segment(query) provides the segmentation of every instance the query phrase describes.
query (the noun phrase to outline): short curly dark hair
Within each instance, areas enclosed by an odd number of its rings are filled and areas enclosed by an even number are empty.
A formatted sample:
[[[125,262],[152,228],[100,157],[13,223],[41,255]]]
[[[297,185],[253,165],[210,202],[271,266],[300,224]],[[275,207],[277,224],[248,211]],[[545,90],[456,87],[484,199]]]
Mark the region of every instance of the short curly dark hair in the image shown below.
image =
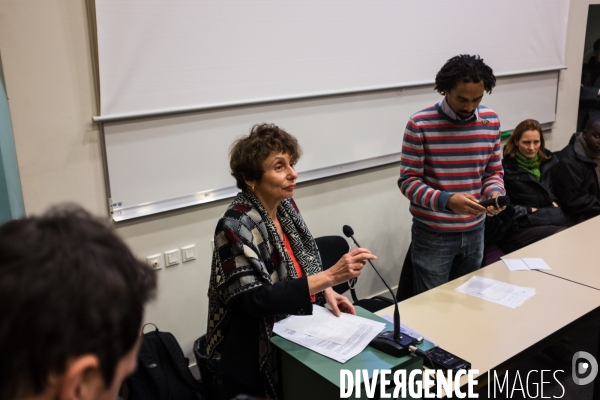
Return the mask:
[[[437,74],[435,80],[435,90],[439,93],[443,95],[449,90],[453,90],[460,81],[468,83],[471,82],[475,83],[484,82],[484,88],[487,93],[491,93],[496,84],[496,79],[491,68],[484,63],[482,58],[478,55],[458,55],[448,60],[444,66],[440,70]]]
[[[257,124],[252,127],[249,135],[238,138],[232,145],[230,149],[230,164],[231,174],[236,180],[237,187],[242,190],[247,189],[246,181],[260,181],[264,173],[263,165],[266,159],[274,152],[286,154],[290,156],[290,160],[292,164],[296,164],[302,154],[302,150],[296,138],[284,130],[273,124],[261,123],[263,124]]]

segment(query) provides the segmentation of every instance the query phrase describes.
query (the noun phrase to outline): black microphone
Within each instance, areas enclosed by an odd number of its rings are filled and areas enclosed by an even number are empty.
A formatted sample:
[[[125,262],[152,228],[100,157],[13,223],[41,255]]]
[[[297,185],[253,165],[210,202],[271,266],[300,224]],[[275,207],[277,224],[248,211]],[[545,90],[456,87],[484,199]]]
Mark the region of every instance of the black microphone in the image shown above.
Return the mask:
[[[408,355],[410,345],[415,342],[415,339],[407,335],[401,335],[400,330],[400,316],[397,301],[395,295],[387,283],[375,267],[371,260],[367,260],[388,289],[392,297],[395,306],[394,313],[394,330],[381,333],[369,343],[371,346],[387,354],[397,357],[402,357]],[[357,247],[361,247],[353,236],[355,231],[349,226],[344,224],[343,229],[344,235],[353,240]]]
[[[510,198],[507,196],[498,196],[498,197],[491,199],[479,202],[478,204],[485,207],[491,206],[495,206],[497,208],[501,208],[510,204]]]

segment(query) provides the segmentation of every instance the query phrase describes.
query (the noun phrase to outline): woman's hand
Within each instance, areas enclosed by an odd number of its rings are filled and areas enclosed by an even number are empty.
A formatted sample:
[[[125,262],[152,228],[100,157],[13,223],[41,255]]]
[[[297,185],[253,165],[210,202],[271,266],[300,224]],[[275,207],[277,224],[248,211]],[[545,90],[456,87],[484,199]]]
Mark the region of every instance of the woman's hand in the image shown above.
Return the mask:
[[[333,282],[331,286],[334,286],[338,284],[349,280],[360,275],[362,269],[368,260],[373,260],[378,258],[367,249],[361,248],[356,248],[346,254],[334,265],[326,271],[330,274]]]
[[[328,269],[313,275],[307,276],[308,284],[310,293],[313,295],[338,284],[349,280],[360,275],[361,271],[367,260],[373,260],[378,258],[368,250],[363,248],[356,248],[346,254],[334,265]]]
[[[554,207],[559,207],[557,203],[556,202],[552,202],[552,203]]]
[[[332,313],[338,317],[341,315],[341,312],[348,313],[356,316],[355,308],[347,298],[337,293],[330,287],[324,290],[324,295],[326,302],[330,305]]]

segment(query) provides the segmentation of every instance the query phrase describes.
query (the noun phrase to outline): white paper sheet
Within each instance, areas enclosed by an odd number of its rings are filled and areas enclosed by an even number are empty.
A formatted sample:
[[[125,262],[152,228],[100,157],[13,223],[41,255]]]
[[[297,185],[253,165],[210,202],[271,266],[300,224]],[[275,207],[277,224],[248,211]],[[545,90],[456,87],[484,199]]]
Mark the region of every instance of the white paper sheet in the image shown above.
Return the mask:
[[[511,271],[526,270],[552,270],[547,264],[542,258],[532,258],[512,259],[501,257],[502,260],[505,264]]]
[[[532,270],[552,270],[542,258],[522,258],[523,262]]]
[[[529,270],[528,266],[524,263],[522,259],[514,259],[502,258],[503,261],[506,266],[512,271],[525,270]]]
[[[286,328],[307,335],[339,344],[345,344],[355,332],[357,325],[356,319],[350,318],[354,315],[342,313],[338,318],[328,310],[319,306],[313,306],[313,314],[309,316],[294,316],[294,318],[287,318],[285,324]]]
[[[487,278],[477,276],[473,276],[465,283],[455,289],[456,291],[477,297],[499,304],[509,307],[514,308],[518,307],[535,294],[535,288],[523,287],[502,282]]]
[[[344,363],[361,352],[370,342],[374,338],[385,328],[385,323],[374,321],[364,318],[348,314],[343,314],[338,318],[322,307],[314,305],[312,316],[291,316],[274,324],[273,332],[284,338],[316,352],[339,362]],[[353,326],[350,337],[345,343],[341,344],[308,335],[288,328],[288,325],[292,326],[296,326],[296,320],[301,320],[303,324],[308,325],[318,322],[323,313],[329,313],[337,320],[343,317],[352,321]],[[314,315],[318,317],[311,321]]]

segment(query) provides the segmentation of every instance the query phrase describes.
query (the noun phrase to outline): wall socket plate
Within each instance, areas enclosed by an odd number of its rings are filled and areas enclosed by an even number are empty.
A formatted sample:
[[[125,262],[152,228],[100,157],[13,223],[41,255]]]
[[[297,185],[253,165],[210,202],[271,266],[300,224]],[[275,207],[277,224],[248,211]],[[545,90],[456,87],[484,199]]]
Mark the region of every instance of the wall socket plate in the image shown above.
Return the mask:
[[[169,267],[180,264],[180,257],[181,253],[180,253],[179,249],[172,249],[174,250],[169,250],[164,252],[165,264],[168,268]]]
[[[156,270],[163,268],[163,260],[164,260],[161,253],[159,253],[146,257],[146,259],[147,263]]]
[[[181,248],[182,258],[182,262],[188,262],[196,259],[196,247],[193,243],[192,245],[185,246]]]

